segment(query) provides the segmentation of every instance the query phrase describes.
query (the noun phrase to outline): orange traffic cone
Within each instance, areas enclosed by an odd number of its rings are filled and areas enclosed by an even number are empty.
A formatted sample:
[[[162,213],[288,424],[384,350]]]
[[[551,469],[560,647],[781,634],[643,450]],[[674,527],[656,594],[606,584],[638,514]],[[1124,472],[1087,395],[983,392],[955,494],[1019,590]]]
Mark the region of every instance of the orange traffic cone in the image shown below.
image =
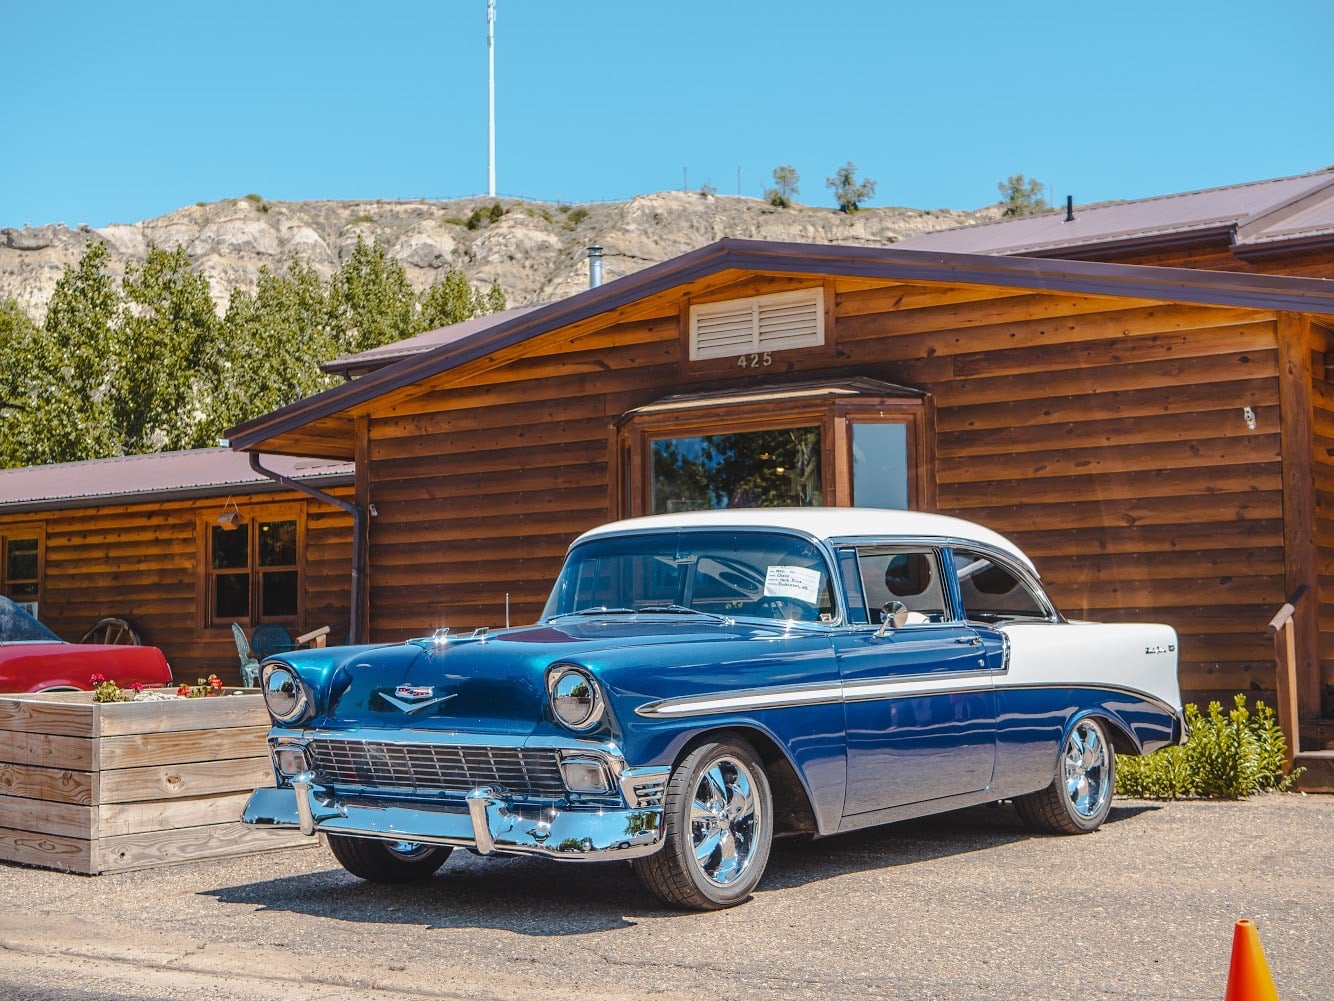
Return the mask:
[[[1278,995],[1267,965],[1257,930],[1253,922],[1247,919],[1236,921],[1227,984],[1224,1001],[1278,1001]]]

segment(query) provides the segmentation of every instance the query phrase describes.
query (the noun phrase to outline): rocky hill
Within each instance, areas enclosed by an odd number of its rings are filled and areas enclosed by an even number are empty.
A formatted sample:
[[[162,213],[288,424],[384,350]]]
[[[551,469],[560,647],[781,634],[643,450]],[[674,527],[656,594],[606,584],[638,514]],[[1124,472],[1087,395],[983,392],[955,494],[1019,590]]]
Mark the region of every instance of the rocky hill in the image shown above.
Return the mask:
[[[221,312],[233,288],[253,289],[260,266],[277,272],[292,255],[299,255],[327,279],[360,238],[380,241],[402,263],[415,287],[426,288],[451,265],[457,265],[478,288],[498,281],[512,306],[554,300],[588,287],[586,248],[593,243],[605,247],[605,278],[609,281],[725,237],[881,246],[915,234],[996,218],[998,207],[975,211],[868,208],[848,216],[832,209],[796,205],[780,209],[757,199],[665,191],[624,202],[574,205],[477,198],[453,201],[336,201],[268,202],[257,196],[187,207],[158,218],[97,229],[60,224],[0,229],[0,300],[13,298],[39,322],[64,267],[77,261],[90,239],[108,243],[113,270],[122,274],[126,263],[143,261],[149,246],[183,247],[208,279]]]

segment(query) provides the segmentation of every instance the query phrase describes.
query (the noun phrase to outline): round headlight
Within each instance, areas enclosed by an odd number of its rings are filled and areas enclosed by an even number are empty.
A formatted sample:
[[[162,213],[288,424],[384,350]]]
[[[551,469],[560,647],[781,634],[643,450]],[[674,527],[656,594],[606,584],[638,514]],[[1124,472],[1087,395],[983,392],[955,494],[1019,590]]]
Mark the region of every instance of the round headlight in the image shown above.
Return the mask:
[[[602,717],[604,709],[602,696],[598,684],[592,676],[582,669],[569,665],[560,665],[551,669],[548,679],[548,685],[553,714],[558,722],[572,730],[587,730],[596,725]]]
[[[276,721],[283,723],[293,722],[304,714],[308,705],[306,689],[297,673],[285,664],[267,664],[262,667],[261,688],[267,709]]]

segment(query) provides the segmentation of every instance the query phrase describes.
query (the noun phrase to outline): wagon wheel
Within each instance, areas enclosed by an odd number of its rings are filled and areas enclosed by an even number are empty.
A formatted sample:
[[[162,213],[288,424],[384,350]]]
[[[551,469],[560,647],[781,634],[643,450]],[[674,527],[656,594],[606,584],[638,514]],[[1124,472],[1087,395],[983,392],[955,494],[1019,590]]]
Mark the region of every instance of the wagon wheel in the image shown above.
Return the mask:
[[[124,619],[113,617],[101,618],[79,641],[84,644],[127,645],[141,645],[141,638],[131,625]]]

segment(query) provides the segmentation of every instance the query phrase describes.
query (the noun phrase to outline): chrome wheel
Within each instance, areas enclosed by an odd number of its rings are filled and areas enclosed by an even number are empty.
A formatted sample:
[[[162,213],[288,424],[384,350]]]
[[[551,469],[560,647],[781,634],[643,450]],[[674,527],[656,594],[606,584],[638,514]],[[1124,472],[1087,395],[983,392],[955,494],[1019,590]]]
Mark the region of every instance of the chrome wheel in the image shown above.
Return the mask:
[[[673,771],[665,789],[663,819],[663,847],[656,853],[630,861],[635,874],[647,888],[671,905],[701,910],[711,910],[733,906],[746,900],[765,873],[772,839],[773,799],[762,761],[751,744],[740,737],[724,736],[716,742],[702,744],[686,754]]]
[[[1084,818],[1093,818],[1101,813],[1110,794],[1108,749],[1099,726],[1090,718],[1077,723],[1067,741],[1063,758],[1065,787],[1074,811]]]
[[[1107,724],[1094,717],[1085,717],[1075,722],[1067,735],[1056,765],[1053,781],[1044,789],[1018,797],[1013,801],[1019,816],[1031,829],[1052,833],[1075,834],[1093,832],[1103,823],[1109,813],[1114,789],[1115,752],[1107,736]]]
[[[388,854],[403,861],[416,861],[429,856],[435,851],[435,846],[416,842],[399,841],[385,843],[385,848]]]
[[[693,792],[690,814],[692,855],[701,875],[716,887],[727,887],[743,877],[751,864],[757,839],[763,835],[764,818],[757,813],[754,790],[754,778],[746,765],[732,756],[719,757],[700,777]]]

